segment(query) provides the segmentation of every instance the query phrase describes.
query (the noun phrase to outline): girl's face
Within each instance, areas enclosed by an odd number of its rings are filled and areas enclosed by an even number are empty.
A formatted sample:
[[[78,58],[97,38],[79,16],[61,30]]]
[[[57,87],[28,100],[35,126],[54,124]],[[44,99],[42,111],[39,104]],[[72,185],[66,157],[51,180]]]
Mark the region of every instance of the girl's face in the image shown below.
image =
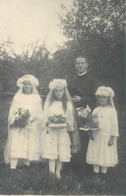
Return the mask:
[[[109,102],[109,97],[105,96],[98,96],[98,101],[101,106],[107,106]]]
[[[61,99],[62,99],[62,98],[64,94],[64,89],[60,87],[58,87],[54,89],[54,93],[56,97],[56,98]]]
[[[23,90],[24,94],[31,94],[32,92],[32,86],[30,82],[28,81],[24,81],[23,84]]]

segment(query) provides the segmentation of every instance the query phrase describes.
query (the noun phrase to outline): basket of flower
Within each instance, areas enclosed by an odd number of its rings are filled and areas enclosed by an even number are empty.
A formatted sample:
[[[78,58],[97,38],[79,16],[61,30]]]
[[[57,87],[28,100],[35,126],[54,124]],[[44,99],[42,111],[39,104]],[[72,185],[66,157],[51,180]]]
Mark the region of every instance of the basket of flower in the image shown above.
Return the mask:
[[[54,113],[54,115],[49,117],[48,120],[47,125],[48,123],[48,127],[53,128],[63,128],[67,127],[67,121],[66,116],[65,118],[62,114],[58,115],[55,115]]]
[[[20,108],[16,108],[18,109],[14,111],[11,116],[11,120],[10,129],[17,129],[19,131],[24,131],[25,128],[29,126],[30,118],[30,113],[28,109]]]

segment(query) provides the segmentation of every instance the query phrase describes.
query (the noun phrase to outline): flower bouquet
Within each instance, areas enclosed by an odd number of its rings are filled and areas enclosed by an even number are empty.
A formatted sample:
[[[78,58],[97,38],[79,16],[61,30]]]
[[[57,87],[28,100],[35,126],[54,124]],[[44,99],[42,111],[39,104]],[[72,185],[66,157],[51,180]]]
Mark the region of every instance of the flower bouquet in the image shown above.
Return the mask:
[[[80,131],[81,130],[88,131],[90,128],[90,122],[91,110],[89,106],[87,105],[86,104],[86,108],[81,107],[77,108],[76,109],[78,117],[78,122]]]
[[[78,129],[85,131],[90,131],[88,130],[93,131],[99,131],[100,130],[99,126],[99,122],[98,117],[96,114],[92,114],[88,107],[87,106],[87,110],[86,114],[88,114],[84,116],[83,111],[81,116],[83,119],[83,123],[81,127]]]
[[[89,134],[91,139],[94,140],[95,139],[94,135],[94,131],[100,131],[99,123],[98,116],[95,114],[91,114],[90,119],[89,125],[89,129],[88,134]]]
[[[54,113],[54,115],[49,117],[48,120],[47,125],[48,123],[48,127],[53,128],[62,128],[67,127],[67,121],[66,116],[65,118],[62,114],[58,115],[55,115]]]
[[[13,112],[11,120],[10,129],[19,129],[19,131],[21,131],[25,129],[25,128],[29,126],[30,118],[30,114],[28,109],[20,108],[17,109],[17,110]]]

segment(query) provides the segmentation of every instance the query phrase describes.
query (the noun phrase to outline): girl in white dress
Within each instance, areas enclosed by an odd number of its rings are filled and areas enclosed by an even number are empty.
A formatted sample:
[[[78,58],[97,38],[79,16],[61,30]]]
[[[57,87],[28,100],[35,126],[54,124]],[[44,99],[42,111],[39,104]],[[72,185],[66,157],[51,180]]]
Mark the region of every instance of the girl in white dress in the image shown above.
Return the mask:
[[[62,162],[70,162],[71,154],[71,142],[70,137],[74,131],[74,111],[70,96],[67,89],[67,85],[66,80],[62,79],[54,79],[49,85],[50,92],[47,96],[45,103],[44,110],[44,121],[45,125],[44,129],[42,133],[41,145],[42,157],[48,159],[49,159],[49,170],[51,174],[55,174],[57,178],[61,178],[60,173],[62,165]],[[67,122],[67,126],[58,125],[60,124],[56,125],[59,127],[50,127],[48,122],[50,117],[56,115],[61,115],[66,118]]]
[[[19,88],[18,92],[16,94],[13,99],[10,110],[8,120],[8,138],[5,147],[4,151],[4,155],[5,163],[7,164],[9,163],[11,169],[15,169],[21,158],[22,162],[22,163],[29,166],[30,165],[30,161],[38,161],[40,158],[40,134],[42,127],[42,101],[40,97],[36,88],[39,84],[38,79],[31,75],[26,75],[18,79],[17,84]],[[22,128],[17,125],[17,128],[14,124],[15,114],[17,113],[14,113],[20,110],[29,112],[28,113],[28,118],[27,125]],[[24,121],[26,120],[25,118]]]
[[[89,141],[88,150],[87,148],[86,162],[93,165],[93,169],[96,174],[100,173],[100,168],[103,175],[107,173],[107,167],[113,167],[118,164],[117,145],[117,137],[119,136],[118,127],[117,113],[113,103],[114,91],[109,87],[100,86],[97,90],[95,94],[98,100],[99,105],[100,106],[95,109],[94,108],[93,114],[97,115],[98,119],[98,122],[100,130],[93,131],[93,134]]]

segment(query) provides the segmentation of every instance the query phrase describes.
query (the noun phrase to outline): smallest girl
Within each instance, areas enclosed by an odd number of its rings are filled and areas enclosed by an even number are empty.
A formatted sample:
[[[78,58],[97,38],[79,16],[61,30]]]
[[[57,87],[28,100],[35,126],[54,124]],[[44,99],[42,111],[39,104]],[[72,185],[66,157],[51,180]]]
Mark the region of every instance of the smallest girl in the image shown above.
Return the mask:
[[[118,163],[117,146],[117,137],[119,136],[118,129],[118,124],[117,113],[113,102],[114,92],[110,87],[100,86],[97,90],[95,94],[96,95],[99,106],[95,109],[94,108],[93,114],[97,115],[98,121],[98,123],[100,130],[94,131],[92,136],[89,141],[88,150],[87,148],[86,162],[93,165],[93,170],[97,177],[98,177],[99,172],[101,167],[102,177],[104,178],[107,171],[107,167],[113,167]]]

